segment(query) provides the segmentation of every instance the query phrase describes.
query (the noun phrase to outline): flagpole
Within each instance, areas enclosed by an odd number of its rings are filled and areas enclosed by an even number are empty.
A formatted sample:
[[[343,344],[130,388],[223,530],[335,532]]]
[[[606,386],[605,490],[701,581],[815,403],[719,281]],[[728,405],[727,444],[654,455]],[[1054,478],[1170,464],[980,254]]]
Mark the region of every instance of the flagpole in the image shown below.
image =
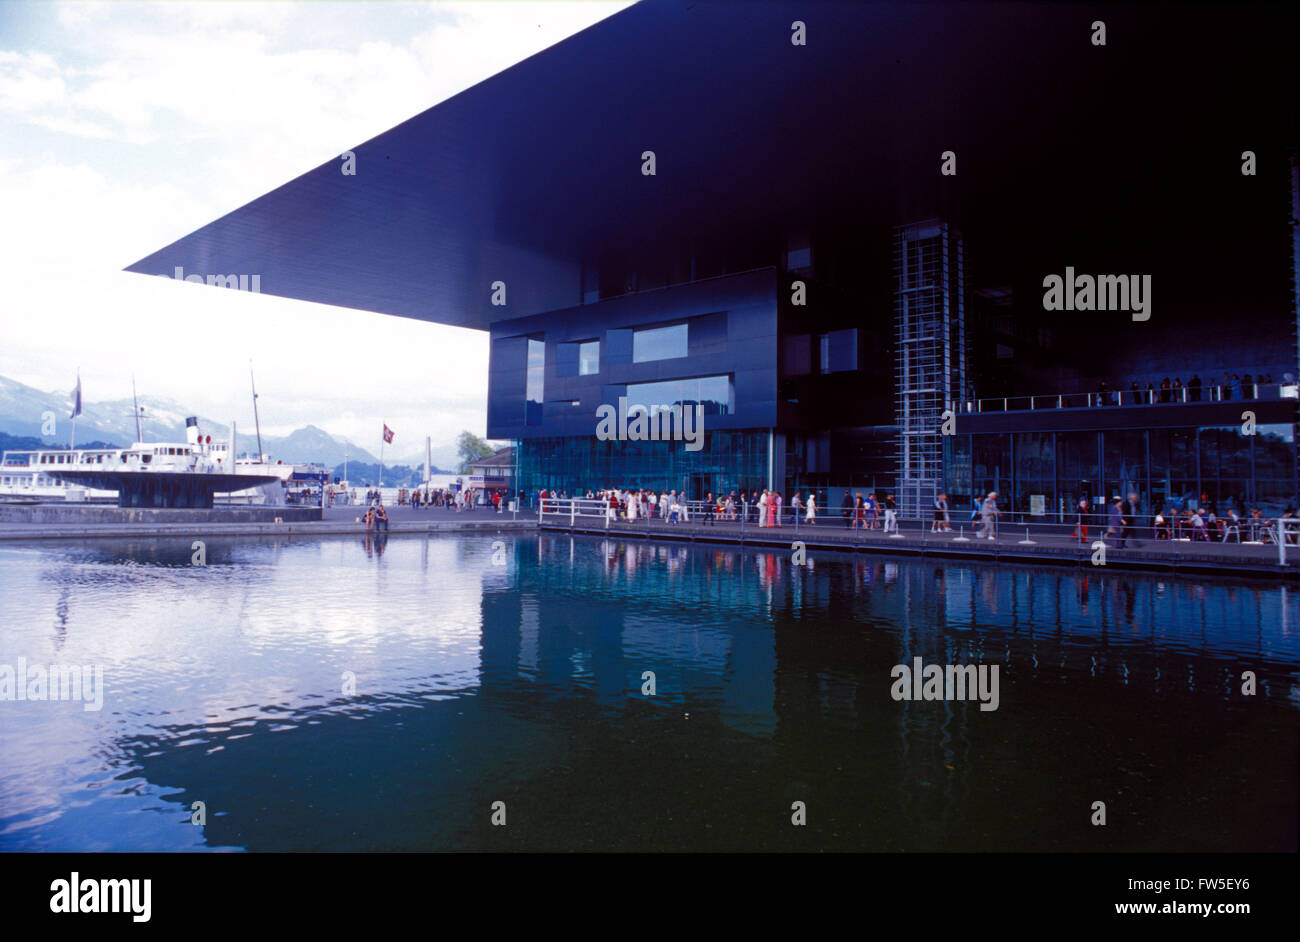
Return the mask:
[[[75,421],[81,410],[81,394],[79,368],[77,374],[77,386],[74,395],[74,399],[73,412],[71,416],[71,428],[69,450],[71,453],[75,447]]]

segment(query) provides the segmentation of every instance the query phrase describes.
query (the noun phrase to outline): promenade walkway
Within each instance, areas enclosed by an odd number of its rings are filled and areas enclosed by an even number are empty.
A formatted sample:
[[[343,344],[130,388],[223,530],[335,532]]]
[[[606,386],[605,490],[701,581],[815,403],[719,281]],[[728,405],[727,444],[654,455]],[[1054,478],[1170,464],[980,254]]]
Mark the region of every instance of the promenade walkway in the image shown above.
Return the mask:
[[[1001,526],[996,539],[976,538],[970,526],[955,523],[951,533],[930,533],[930,521],[899,521],[899,536],[886,535],[882,530],[849,529],[840,517],[824,518],[811,528],[801,522],[797,530],[787,520],[784,527],[760,528],[752,522],[732,521],[669,523],[657,518],[632,522],[580,515],[571,522],[568,512],[551,512],[550,507],[539,523],[543,529],[647,539],[729,543],[777,548],[794,553],[796,541],[808,549],[976,559],[1009,563],[1050,563],[1080,566],[1206,573],[1228,573],[1293,578],[1300,575],[1300,546],[1286,546],[1286,564],[1279,564],[1279,546],[1211,542],[1155,541],[1146,536],[1121,548],[1115,538],[1105,538],[1104,556],[1093,546],[1103,536],[1093,529],[1086,544],[1072,539],[1069,526]]]

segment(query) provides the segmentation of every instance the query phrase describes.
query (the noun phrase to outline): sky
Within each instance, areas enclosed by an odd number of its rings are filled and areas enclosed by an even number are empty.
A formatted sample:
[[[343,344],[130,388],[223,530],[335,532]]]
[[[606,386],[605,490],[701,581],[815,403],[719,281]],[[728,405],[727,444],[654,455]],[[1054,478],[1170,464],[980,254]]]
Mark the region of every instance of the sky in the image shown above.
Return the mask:
[[[398,434],[389,454],[422,455],[425,435],[445,445],[463,430],[486,431],[487,333],[126,273],[122,268],[429,107],[627,7],[627,2],[269,2],[0,2],[0,375],[46,390],[72,390],[79,369],[87,401],[129,397],[133,374],[142,397],[166,397],[211,418],[251,427],[250,360],[256,371],[262,429],[277,435],[311,423],[377,452],[382,422]]]

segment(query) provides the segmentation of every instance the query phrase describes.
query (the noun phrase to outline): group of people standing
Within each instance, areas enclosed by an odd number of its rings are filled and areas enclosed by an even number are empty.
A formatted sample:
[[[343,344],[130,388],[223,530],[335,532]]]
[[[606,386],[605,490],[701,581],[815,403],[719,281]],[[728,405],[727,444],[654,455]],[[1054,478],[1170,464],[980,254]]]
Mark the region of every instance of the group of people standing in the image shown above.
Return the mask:
[[[1268,386],[1274,384],[1271,374],[1263,375],[1257,379],[1250,373],[1242,375],[1225,373],[1221,380],[1211,379],[1204,385],[1199,375],[1193,375],[1188,381],[1185,388],[1180,378],[1162,378],[1158,388],[1150,381],[1143,388],[1137,380],[1131,383],[1129,389],[1132,404],[1152,404],[1178,402],[1198,402],[1202,400],[1203,386],[1210,389],[1206,399],[1224,401],[1258,398],[1258,385]],[[1103,405],[1114,405],[1118,401],[1105,382],[1101,382],[1098,389],[1098,404]]]
[[[864,497],[860,492],[852,496],[846,491],[841,504],[841,514],[845,521],[845,525],[851,528],[874,529],[881,528],[883,519],[883,533],[898,533],[896,500],[893,494],[887,494],[883,500],[878,500],[874,492],[870,492]]]
[[[718,520],[751,522],[760,527],[782,528],[786,522],[802,514],[806,524],[815,526],[818,508],[815,496],[810,493],[805,504],[800,491],[794,494],[787,509],[783,496],[774,490],[732,491],[725,496],[708,493],[702,501],[689,501],[684,493],[673,490],[657,492],[652,489],[611,489],[587,492],[587,500],[600,501],[605,505],[608,519],[629,521],[658,519],[673,524],[687,522],[694,517],[702,524],[711,525]],[[538,494],[539,500],[562,496],[542,490]]]

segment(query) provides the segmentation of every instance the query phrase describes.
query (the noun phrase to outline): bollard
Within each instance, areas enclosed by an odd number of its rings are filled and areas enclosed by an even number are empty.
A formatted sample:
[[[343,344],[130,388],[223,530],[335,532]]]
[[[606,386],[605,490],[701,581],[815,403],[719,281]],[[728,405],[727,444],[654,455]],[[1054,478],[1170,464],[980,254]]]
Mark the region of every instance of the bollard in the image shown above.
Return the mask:
[[[1018,545],[1037,545],[1036,542],[1031,540],[1029,536],[1029,530],[1026,526],[1025,535],[1025,539],[1021,541],[1018,541]]]
[[[959,528],[959,537],[953,538],[952,542],[967,542],[970,540],[964,537],[964,525]]]

